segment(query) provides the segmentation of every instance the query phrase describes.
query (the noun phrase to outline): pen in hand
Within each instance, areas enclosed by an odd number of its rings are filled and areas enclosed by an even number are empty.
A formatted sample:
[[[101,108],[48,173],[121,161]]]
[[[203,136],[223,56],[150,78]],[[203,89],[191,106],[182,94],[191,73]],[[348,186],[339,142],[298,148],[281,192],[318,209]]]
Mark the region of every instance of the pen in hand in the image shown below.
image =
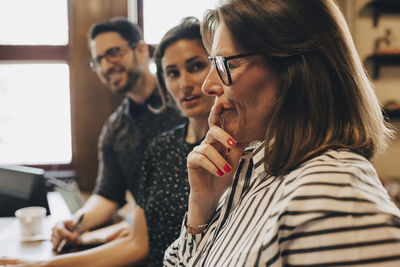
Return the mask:
[[[59,244],[56,249],[57,253],[60,253],[65,245],[67,241],[67,240],[65,237]],[[73,226],[70,231],[73,233],[77,228],[82,221],[84,214],[81,214],[77,222]]]

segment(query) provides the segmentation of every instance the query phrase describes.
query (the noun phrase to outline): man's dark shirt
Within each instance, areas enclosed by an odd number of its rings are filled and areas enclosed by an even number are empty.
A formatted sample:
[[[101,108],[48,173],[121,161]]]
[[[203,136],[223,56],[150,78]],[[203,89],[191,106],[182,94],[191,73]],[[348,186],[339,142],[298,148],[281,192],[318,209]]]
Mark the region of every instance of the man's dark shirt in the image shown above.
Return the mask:
[[[140,169],[143,158],[144,150],[151,139],[161,133],[171,129],[185,120],[174,107],[169,107],[159,114],[155,114],[147,108],[147,104],[156,107],[160,106],[160,99],[156,89],[144,104],[138,104],[134,102],[127,97],[110,117],[103,127],[99,140],[99,167],[96,188],[94,192],[106,198],[116,202],[121,207],[126,203],[125,196],[126,190],[130,190],[133,196],[137,197],[140,179]]]

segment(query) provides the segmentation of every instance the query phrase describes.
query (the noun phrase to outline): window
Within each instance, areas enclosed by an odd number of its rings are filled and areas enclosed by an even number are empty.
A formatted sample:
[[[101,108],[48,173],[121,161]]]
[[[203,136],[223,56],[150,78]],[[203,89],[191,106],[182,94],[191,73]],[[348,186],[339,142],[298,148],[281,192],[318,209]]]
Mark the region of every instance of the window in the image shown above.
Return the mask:
[[[13,45],[68,45],[68,33],[67,0],[2,0],[0,3],[0,44]]]
[[[33,165],[58,165],[71,163],[72,154],[71,143],[71,133],[69,71],[67,59],[68,51],[68,0],[1,0],[0,5],[0,165],[22,164]]]
[[[215,7],[217,0],[167,0],[169,1],[161,0],[148,0],[144,1],[142,0],[143,6],[143,33],[145,42],[149,44],[157,44],[165,33],[168,30],[179,23],[182,18],[188,16],[193,16],[198,18],[201,20],[205,11]]]

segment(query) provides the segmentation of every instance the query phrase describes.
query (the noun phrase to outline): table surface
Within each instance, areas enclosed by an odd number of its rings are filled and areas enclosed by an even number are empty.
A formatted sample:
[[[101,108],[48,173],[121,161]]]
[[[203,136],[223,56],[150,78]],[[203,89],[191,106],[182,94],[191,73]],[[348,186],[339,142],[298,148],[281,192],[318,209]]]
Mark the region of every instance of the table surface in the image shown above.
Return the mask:
[[[50,259],[57,254],[53,251],[51,242],[49,238],[51,234],[51,228],[54,223],[60,220],[66,219],[70,216],[70,212],[65,202],[59,193],[55,192],[49,192],[48,195],[49,206],[51,215],[46,217],[46,224],[45,231],[46,240],[38,241],[22,242],[20,239],[19,225],[17,219],[14,217],[0,217],[0,256],[25,259],[40,260]]]

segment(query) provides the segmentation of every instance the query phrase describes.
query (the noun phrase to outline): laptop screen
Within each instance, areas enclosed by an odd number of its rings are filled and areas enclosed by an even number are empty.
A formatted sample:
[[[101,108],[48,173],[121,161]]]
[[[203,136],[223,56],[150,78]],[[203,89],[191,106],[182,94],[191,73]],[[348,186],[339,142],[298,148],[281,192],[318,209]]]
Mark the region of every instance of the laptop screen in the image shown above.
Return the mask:
[[[60,193],[69,209],[72,214],[74,213],[82,207],[84,203],[78,185],[74,179],[68,179],[68,183],[56,178],[52,177],[48,177],[48,182],[54,186],[53,190]]]
[[[50,214],[49,205],[48,205],[46,185],[45,186],[44,170],[38,168],[34,168],[22,166],[0,166],[0,217],[13,217],[16,210],[23,207],[32,206],[41,206],[46,208],[48,216]]]

